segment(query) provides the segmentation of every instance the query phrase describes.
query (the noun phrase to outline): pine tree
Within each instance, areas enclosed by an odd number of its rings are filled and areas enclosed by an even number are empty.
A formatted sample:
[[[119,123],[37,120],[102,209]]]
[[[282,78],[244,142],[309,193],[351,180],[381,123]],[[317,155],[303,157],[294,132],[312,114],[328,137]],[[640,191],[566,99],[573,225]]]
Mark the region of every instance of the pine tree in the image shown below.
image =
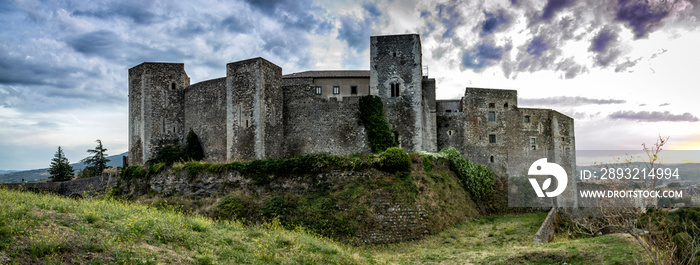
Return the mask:
[[[65,156],[61,147],[59,146],[57,151],[52,160],[50,167],[49,172],[53,181],[61,181],[70,180],[73,176],[73,169],[68,160]]]
[[[107,166],[107,162],[111,161],[106,158],[107,154],[105,152],[108,150],[104,147],[99,139],[95,141],[99,144],[93,149],[88,149],[87,152],[94,155],[85,158],[80,162],[87,164],[87,168],[91,171],[93,176],[97,176],[101,175],[103,171]]]
[[[188,134],[187,133],[186,142],[183,152],[184,160],[187,161],[201,161],[204,157],[204,152],[198,137],[194,131],[191,128]]]

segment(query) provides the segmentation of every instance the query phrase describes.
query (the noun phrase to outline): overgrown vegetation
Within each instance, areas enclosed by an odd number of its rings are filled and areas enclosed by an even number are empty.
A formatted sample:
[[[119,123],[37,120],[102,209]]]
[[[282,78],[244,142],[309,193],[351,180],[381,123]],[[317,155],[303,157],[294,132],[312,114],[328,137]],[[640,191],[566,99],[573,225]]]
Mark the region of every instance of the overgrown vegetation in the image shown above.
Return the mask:
[[[398,148],[391,148],[379,154],[359,154],[348,156],[324,154],[311,154],[282,159],[264,159],[245,162],[235,162],[223,164],[193,161],[173,165],[175,171],[184,170],[188,171],[192,177],[201,171],[208,171],[214,173],[219,173],[227,171],[237,171],[243,175],[254,180],[254,184],[261,185],[266,184],[272,181],[271,176],[278,178],[285,178],[293,175],[316,174],[337,171],[354,171],[374,168],[388,172],[409,171],[410,163],[407,153],[402,149]],[[143,179],[150,175],[160,172],[167,165],[167,161],[160,162],[157,158],[150,166],[131,166],[124,169],[121,175],[126,179]],[[161,153],[170,153],[165,151]]]
[[[361,96],[359,100],[360,118],[365,127],[369,141],[371,146],[372,152],[382,152],[388,148],[397,146],[393,133],[390,128],[384,114],[383,104],[381,100],[378,96],[371,95]]]
[[[489,197],[494,192],[494,174],[489,168],[483,165],[475,164],[465,159],[457,149],[453,147],[449,147],[442,150],[437,154],[433,154],[424,152],[420,154],[437,157],[445,158],[450,161],[450,169],[455,172],[462,182],[464,187],[475,201],[480,201]]]
[[[286,231],[277,221],[248,227],[236,221],[215,221],[199,216],[186,216],[169,210],[160,210],[147,206],[110,200],[74,200],[51,195],[44,195],[0,189],[0,263],[7,264],[228,264],[360,264],[367,263],[368,258],[362,258],[353,250],[328,240],[314,236],[300,229]]]
[[[200,140],[194,131],[191,128],[186,137],[185,143],[182,147],[178,145],[167,145],[161,148],[150,162],[151,163],[164,163],[168,165],[171,165],[176,162],[199,161],[204,158],[204,152]]]
[[[439,263],[462,264],[625,264],[647,261],[633,259],[642,250],[620,234],[574,240],[559,237],[547,245],[531,246],[532,236],[547,213],[481,217],[445,230],[422,240],[388,245],[355,247],[341,244],[312,235],[299,228],[292,230],[285,229],[277,222],[248,226],[236,221],[216,221],[198,216],[186,216],[170,210],[161,210],[140,204],[94,199],[74,200],[51,195],[44,195],[0,189],[0,261],[9,264],[60,264],[64,263],[77,264],[435,264]]]

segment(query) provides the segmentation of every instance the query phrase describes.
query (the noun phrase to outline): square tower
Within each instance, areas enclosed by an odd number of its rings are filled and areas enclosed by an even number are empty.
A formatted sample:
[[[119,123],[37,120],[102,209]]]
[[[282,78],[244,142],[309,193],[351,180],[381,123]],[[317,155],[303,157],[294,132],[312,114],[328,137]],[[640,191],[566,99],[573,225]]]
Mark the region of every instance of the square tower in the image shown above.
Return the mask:
[[[179,144],[184,138],[184,109],[183,92],[185,87],[189,86],[189,78],[185,71],[183,63],[156,63],[146,62],[129,69],[129,165],[142,165],[154,157],[163,146],[171,144]]]
[[[282,68],[262,58],[256,58],[227,64],[226,87],[227,116],[226,121],[227,161],[245,161],[266,158],[277,158],[281,155],[283,135],[283,92],[281,87],[282,81]]]
[[[387,120],[395,134],[396,139],[402,148],[416,151],[423,150],[423,124],[422,67],[422,57],[420,37],[416,34],[401,35],[372,36],[370,40],[370,94],[380,96],[385,104]]]

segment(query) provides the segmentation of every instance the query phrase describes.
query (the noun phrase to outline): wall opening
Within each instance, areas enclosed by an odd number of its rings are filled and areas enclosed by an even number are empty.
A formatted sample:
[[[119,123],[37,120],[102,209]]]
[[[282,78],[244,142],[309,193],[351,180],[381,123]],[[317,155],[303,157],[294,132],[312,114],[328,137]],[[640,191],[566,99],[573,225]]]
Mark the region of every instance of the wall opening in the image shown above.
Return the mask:
[[[392,83],[391,86],[391,97],[399,97],[400,85],[399,83]]]
[[[493,163],[494,163],[495,159],[493,155],[491,155],[490,158],[490,162]]]
[[[176,84],[177,83],[173,82],[171,84],[171,90],[175,90],[176,88]]]
[[[447,136],[452,136],[454,132],[452,131],[454,130],[448,130],[447,134],[449,135]]]
[[[351,95],[357,95],[358,91],[357,93],[357,86],[351,86]]]
[[[397,131],[393,131],[393,132],[395,143],[399,146],[397,147],[401,147],[400,141],[400,137]]]
[[[491,108],[495,108],[495,103],[491,102],[492,103],[488,103],[488,107]]]
[[[504,103],[503,107],[506,108],[508,108],[508,103],[506,103],[508,102]]]
[[[492,112],[488,112],[488,121],[495,121],[495,112],[491,111]]]
[[[525,123],[529,123],[531,120],[529,115],[525,115],[527,116],[524,116],[524,121]]]
[[[496,143],[496,135],[494,134],[490,134],[489,137],[489,143]]]

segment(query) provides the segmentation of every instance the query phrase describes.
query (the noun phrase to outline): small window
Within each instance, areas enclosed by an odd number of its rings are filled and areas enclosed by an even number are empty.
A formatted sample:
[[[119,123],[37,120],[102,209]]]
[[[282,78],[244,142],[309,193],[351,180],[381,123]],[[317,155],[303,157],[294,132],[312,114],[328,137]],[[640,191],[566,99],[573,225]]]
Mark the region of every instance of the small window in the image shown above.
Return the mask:
[[[530,138],[530,144],[535,144],[536,142],[536,138]]]
[[[563,137],[561,137],[561,141],[564,142],[565,140],[565,138]]]
[[[340,94],[339,87],[340,86],[333,86],[333,94]]]
[[[396,57],[396,52],[393,52],[393,57]]]
[[[491,156],[490,157],[490,162],[493,163],[494,163],[494,159],[495,160],[493,155]]]
[[[447,134],[449,135],[447,136],[452,136],[454,132],[452,131],[454,130],[448,130]]]
[[[357,95],[358,91],[357,93],[357,86],[351,86],[351,95]]]
[[[488,107],[491,108],[495,108],[495,103],[488,103]]]
[[[532,145],[531,148],[531,150],[536,150],[536,146],[534,145]]]
[[[176,84],[177,83],[173,82],[171,84],[171,89],[174,90],[176,89]]]
[[[317,86],[316,85],[315,90],[316,95],[321,95],[322,93],[322,88],[321,86]]]
[[[480,125],[482,124],[482,118],[480,117],[475,118],[477,119],[477,124]]]
[[[496,135],[494,134],[490,134],[489,137],[489,143],[496,143]]]
[[[529,123],[530,121],[530,117],[531,116],[527,115],[525,116],[524,117],[524,122]]]
[[[495,121],[495,112],[491,111],[492,112],[488,112],[488,121]]]
[[[391,97],[399,97],[399,90],[400,84],[398,83],[392,83],[391,86]]]
[[[504,103],[503,107],[506,108],[508,108],[508,103],[506,103],[508,102]]]
[[[453,112],[452,111],[448,109],[449,110],[444,111],[448,113],[449,113]]]

